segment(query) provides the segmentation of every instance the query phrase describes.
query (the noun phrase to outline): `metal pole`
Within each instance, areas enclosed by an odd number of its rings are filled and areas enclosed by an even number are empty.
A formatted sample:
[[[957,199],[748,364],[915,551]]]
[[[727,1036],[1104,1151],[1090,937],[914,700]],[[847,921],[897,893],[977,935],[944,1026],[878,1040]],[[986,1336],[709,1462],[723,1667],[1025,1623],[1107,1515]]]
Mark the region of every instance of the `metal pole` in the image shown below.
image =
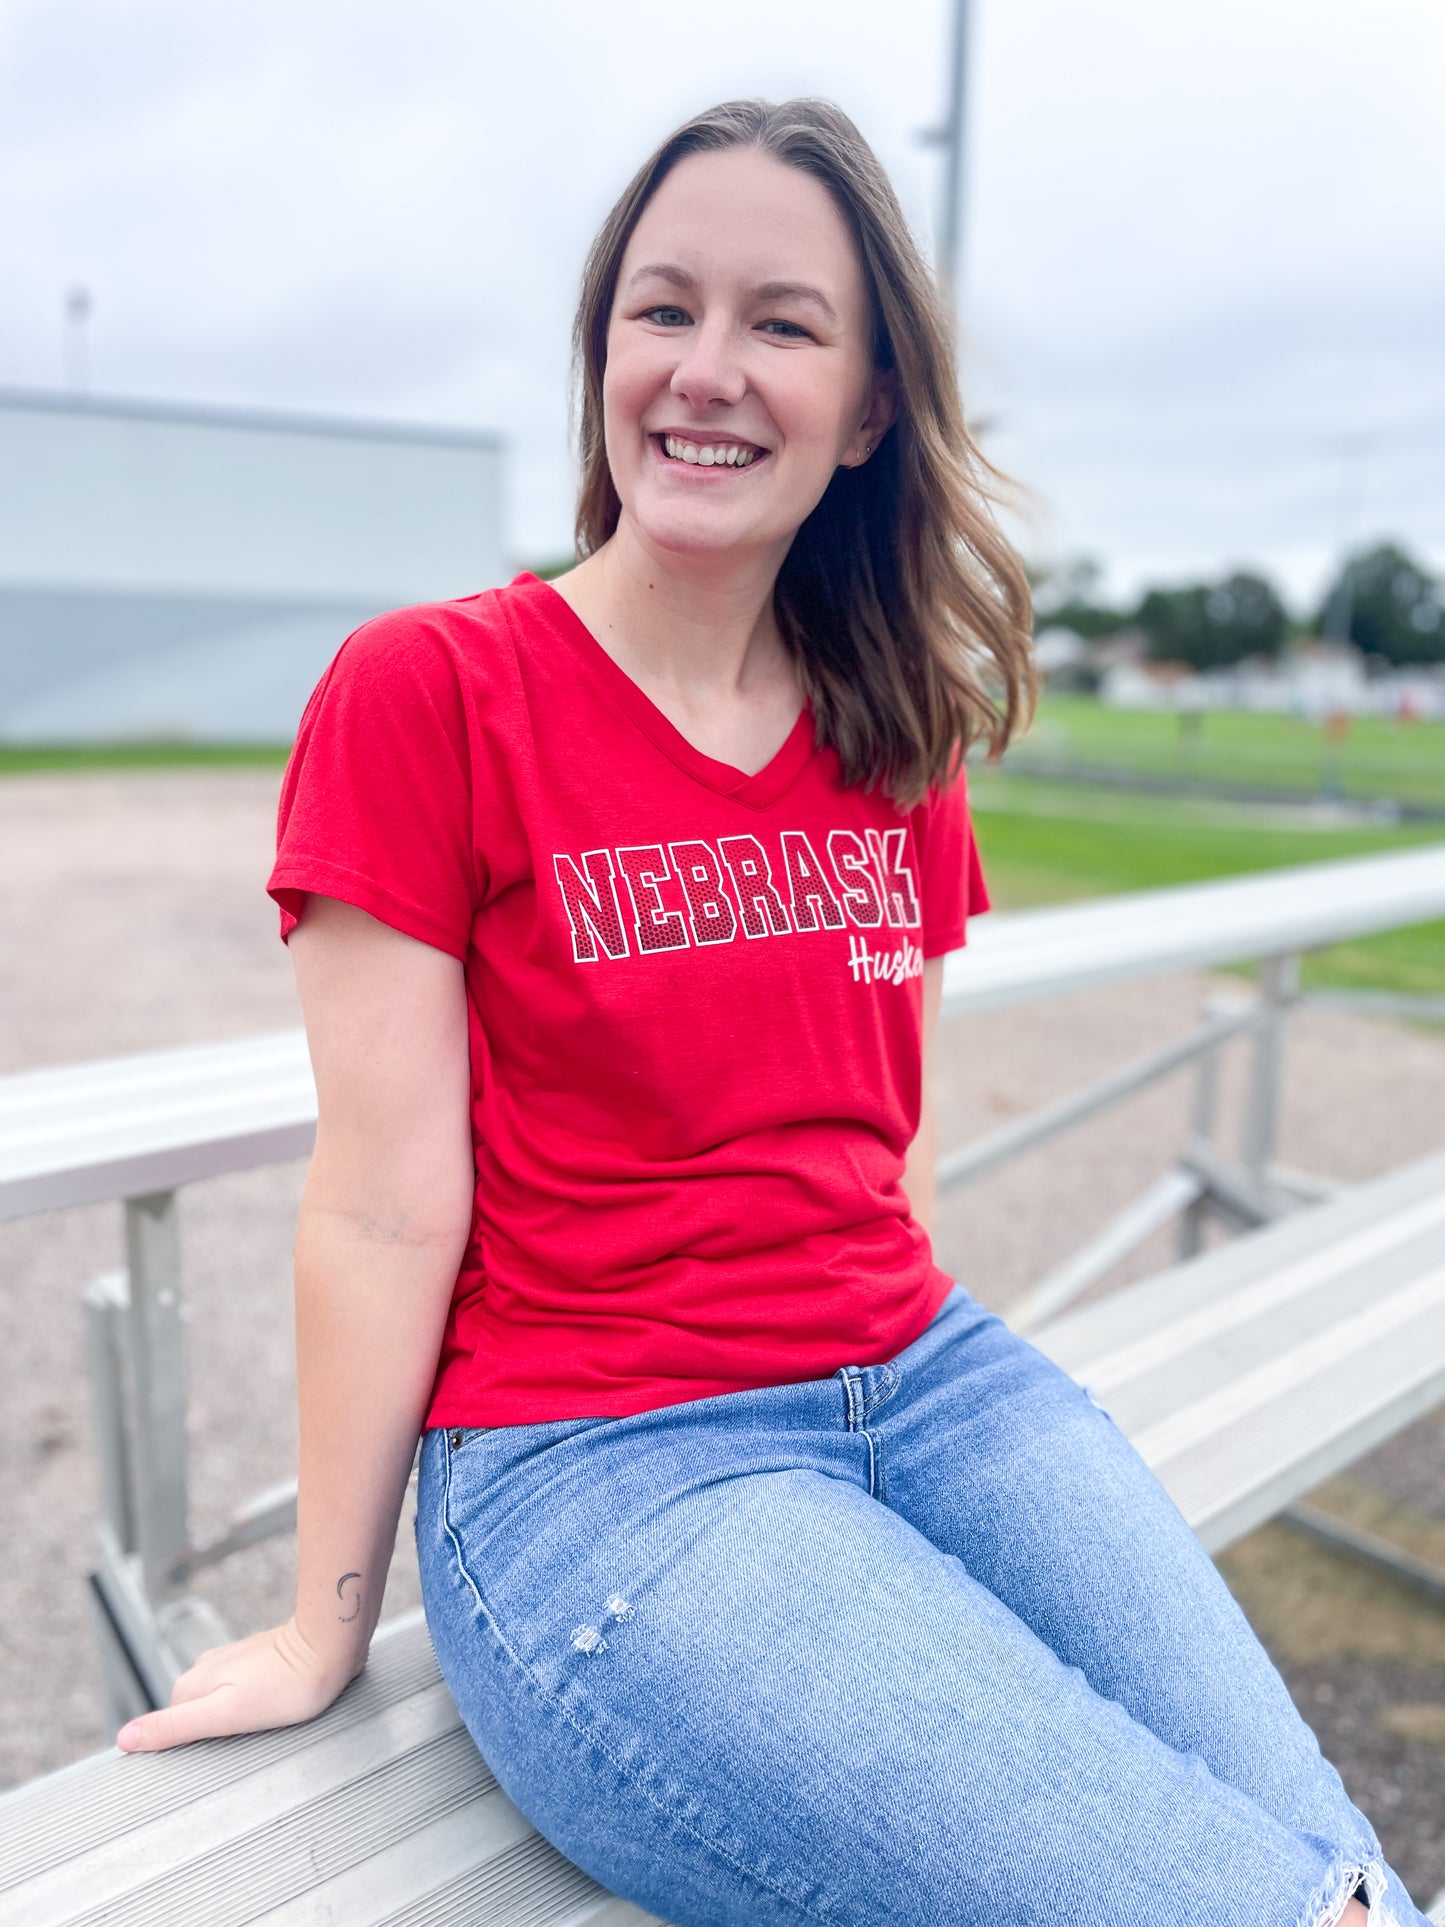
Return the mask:
[[[964,163],[969,20],[969,0],[954,0],[953,9],[948,116],[940,132],[945,159],[944,204],[939,253],[940,277],[951,298],[957,324],[961,305],[962,272]]]
[[[153,1611],[182,1595],[190,1546],[187,1525],[185,1383],[179,1244],[174,1193],[162,1193],[126,1200],[125,1217],[134,1400],[134,1518],[144,1594]]]
[[[134,1502],[134,1466],[127,1428],[123,1379],[127,1323],[131,1309],[127,1277],[123,1271],[102,1274],[85,1288],[83,1300],[89,1346],[93,1405],[103,1516],[121,1556],[135,1551],[137,1542]]]
[[[1217,1046],[1201,1055],[1198,1065],[1191,1124],[1191,1145],[1212,1144],[1216,1135],[1218,1107],[1219,1050]],[[1179,1221],[1176,1250],[1180,1260],[1196,1255],[1203,1247],[1203,1234],[1209,1194],[1205,1190],[1185,1207]],[[1206,1017],[1220,1014],[1220,1005],[1206,1000]],[[1235,1005],[1226,1006],[1233,1012]]]
[[[1253,1004],[1219,1011],[1189,1033],[1151,1051],[1082,1088],[1032,1112],[977,1141],[945,1155],[935,1164],[935,1183],[940,1194],[972,1180],[1019,1153],[1139,1090],[1197,1056],[1207,1055],[1229,1037],[1254,1027],[1259,1019]]]
[[[1270,1197],[1268,1166],[1275,1150],[1280,1102],[1280,1088],[1286,1024],[1290,1009],[1299,992],[1300,952],[1287,952],[1260,959],[1259,984],[1260,1021],[1250,1071],[1242,1138],[1241,1162],[1263,1201]]]
[[[1351,552],[1354,531],[1359,523],[1365,488],[1365,464],[1375,437],[1365,431],[1341,437],[1338,446],[1342,461],[1341,488],[1337,521],[1337,547],[1342,558],[1340,579],[1324,613],[1321,625],[1321,638],[1328,641],[1349,641],[1352,623],[1354,596],[1354,558]]]

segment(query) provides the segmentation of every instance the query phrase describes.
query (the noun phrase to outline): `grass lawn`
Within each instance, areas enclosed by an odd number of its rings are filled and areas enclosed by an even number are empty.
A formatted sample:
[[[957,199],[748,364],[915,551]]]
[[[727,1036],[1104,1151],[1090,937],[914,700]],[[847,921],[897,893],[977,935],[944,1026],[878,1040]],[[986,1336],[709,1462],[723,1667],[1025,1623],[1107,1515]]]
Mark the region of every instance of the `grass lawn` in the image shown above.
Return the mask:
[[[254,744],[214,745],[175,743],[140,743],[97,746],[16,747],[0,745],[0,775],[52,771],[113,770],[208,766],[225,767],[283,767],[289,753],[289,745]]]
[[[1192,721],[1174,710],[1115,709],[1083,695],[1046,694],[1041,700],[1029,733],[1008,750],[1006,762],[1022,771],[1033,757],[1146,773],[1316,795],[1337,772],[1338,794],[1361,799],[1387,798],[1445,809],[1445,720],[1405,721],[1383,716],[1352,716],[1343,745],[1328,744],[1322,724],[1286,715],[1228,709],[1200,710]]]
[[[1441,826],[1315,827],[1297,810],[1184,797],[1146,796],[1096,787],[1000,774],[970,762],[968,777],[980,851],[993,903],[1007,909],[1128,891],[1445,841]],[[1309,987],[1365,988],[1445,994],[1445,920],[1347,942],[1305,955],[1302,980]]]

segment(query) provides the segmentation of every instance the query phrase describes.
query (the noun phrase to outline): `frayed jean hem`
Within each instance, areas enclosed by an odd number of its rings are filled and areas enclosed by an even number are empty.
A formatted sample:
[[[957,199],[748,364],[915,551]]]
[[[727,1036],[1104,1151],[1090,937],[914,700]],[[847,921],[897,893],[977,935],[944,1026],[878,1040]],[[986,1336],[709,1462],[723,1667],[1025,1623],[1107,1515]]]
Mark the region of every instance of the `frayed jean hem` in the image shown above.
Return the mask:
[[[1381,1860],[1375,1858],[1364,1862],[1348,1861],[1332,1872],[1321,1893],[1313,1898],[1298,1927],[1337,1927],[1351,1899],[1358,1897],[1359,1888],[1364,1885],[1369,1927],[1412,1927],[1418,1915],[1410,1902],[1405,1898],[1406,1913],[1398,1912],[1395,1902],[1400,1896],[1399,1884],[1391,1880]]]

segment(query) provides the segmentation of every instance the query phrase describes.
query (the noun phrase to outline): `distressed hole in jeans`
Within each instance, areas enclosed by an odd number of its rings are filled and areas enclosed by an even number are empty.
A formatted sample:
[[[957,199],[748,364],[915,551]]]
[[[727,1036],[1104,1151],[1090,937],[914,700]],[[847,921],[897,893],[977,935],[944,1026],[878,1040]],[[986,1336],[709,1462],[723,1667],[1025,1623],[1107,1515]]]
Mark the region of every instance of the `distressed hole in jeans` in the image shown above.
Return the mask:
[[[1367,1906],[1369,1927],[1403,1927],[1403,1922],[1386,1897],[1387,1884],[1379,1863],[1374,1862],[1346,1869],[1335,1898],[1327,1903],[1318,1918],[1317,1927],[1337,1927],[1350,1901],[1357,1899]]]
[[[590,1656],[605,1648],[606,1642],[598,1627],[588,1625],[582,1625],[575,1628],[572,1635],[572,1645],[578,1650]]]

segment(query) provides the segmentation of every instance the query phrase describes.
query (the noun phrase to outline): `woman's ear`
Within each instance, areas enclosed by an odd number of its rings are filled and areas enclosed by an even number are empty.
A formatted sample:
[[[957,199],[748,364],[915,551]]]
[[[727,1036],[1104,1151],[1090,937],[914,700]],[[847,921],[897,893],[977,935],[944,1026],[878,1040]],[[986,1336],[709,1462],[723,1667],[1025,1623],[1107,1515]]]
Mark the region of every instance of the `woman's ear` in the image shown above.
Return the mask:
[[[876,371],[874,382],[874,397],[873,408],[870,412],[870,428],[876,437],[881,437],[897,418],[899,403],[899,379],[897,369],[891,367]]]
[[[888,368],[874,371],[867,407],[856,434],[847,466],[860,466],[867,460],[897,416],[899,399],[899,383],[896,369]]]

